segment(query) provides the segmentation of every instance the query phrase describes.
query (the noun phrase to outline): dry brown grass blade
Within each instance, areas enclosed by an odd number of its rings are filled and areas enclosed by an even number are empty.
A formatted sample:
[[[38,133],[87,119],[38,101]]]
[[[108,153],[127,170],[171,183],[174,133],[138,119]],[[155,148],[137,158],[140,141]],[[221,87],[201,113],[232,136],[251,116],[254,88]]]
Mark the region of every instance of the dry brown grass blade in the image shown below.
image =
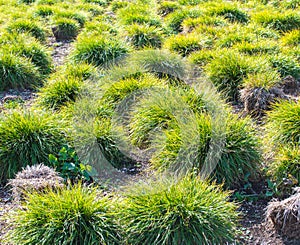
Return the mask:
[[[278,233],[286,236],[291,239],[300,239],[300,189],[298,188],[296,193],[290,197],[281,201],[270,202],[267,208],[266,215],[267,220],[272,222],[273,226],[278,232]]]

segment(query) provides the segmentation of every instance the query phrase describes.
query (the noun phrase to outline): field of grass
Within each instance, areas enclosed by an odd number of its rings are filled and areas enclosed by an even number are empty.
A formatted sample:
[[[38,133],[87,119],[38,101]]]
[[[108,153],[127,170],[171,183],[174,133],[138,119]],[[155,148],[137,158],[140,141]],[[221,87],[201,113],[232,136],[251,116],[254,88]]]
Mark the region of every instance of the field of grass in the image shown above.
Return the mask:
[[[9,230],[0,242],[11,244],[122,244],[126,245],[179,244],[253,244],[244,237],[239,221],[244,216],[242,203],[267,202],[273,198],[282,199],[291,195],[300,181],[300,0],[237,0],[233,1],[213,0],[0,0],[0,185],[5,186],[23,168],[42,163],[55,169],[65,181],[65,186],[28,193],[20,205],[24,207],[9,214]],[[39,178],[40,174],[32,173],[25,182],[32,178]],[[29,99],[23,96],[24,92],[30,94]],[[51,212],[45,213],[45,205]]]

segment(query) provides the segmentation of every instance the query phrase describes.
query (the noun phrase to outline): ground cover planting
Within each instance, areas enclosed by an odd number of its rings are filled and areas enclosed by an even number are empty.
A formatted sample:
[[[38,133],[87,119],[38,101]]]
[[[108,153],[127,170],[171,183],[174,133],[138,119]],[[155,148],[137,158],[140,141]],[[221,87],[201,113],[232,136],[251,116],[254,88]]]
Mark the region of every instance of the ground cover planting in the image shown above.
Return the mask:
[[[0,244],[122,244],[127,245],[174,244],[299,244],[300,211],[299,198],[300,166],[300,8],[299,1],[222,0],[15,0],[0,0]]]

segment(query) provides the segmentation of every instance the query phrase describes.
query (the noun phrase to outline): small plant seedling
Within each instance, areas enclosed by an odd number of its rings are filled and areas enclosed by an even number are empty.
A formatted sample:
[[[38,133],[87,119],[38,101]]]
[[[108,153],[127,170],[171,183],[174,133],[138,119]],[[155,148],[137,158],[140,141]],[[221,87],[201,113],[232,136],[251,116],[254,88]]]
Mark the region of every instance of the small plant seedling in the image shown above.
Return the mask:
[[[62,147],[62,148],[56,156],[52,154],[49,155],[49,160],[50,162],[67,182],[69,179],[72,183],[81,180],[89,182],[90,182],[94,181],[91,175],[92,167],[89,165],[84,164],[80,162],[79,158],[74,149],[66,145]]]

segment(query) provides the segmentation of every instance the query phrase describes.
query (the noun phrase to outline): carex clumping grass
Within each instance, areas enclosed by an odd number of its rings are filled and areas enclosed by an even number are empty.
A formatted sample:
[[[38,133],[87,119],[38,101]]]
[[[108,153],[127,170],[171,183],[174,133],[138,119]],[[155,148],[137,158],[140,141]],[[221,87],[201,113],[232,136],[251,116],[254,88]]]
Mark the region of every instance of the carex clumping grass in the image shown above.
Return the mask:
[[[89,106],[94,108],[87,109],[90,112],[94,111],[92,125],[90,125],[91,129],[88,131],[83,128],[80,131],[80,137],[83,138],[82,143],[82,147],[89,147],[90,144],[84,139],[90,139],[91,135],[93,136],[96,141],[97,146],[101,151],[106,159],[115,167],[120,169],[126,167],[136,165],[136,160],[127,155],[118,148],[118,142],[123,141],[122,134],[113,119],[122,103],[132,96],[135,97],[139,97],[138,94],[145,90],[164,86],[164,83],[151,74],[145,74],[140,77],[128,77],[115,82],[103,82],[102,87],[101,96],[92,103],[89,102]],[[79,117],[82,118],[80,107],[86,109],[87,102],[84,98],[75,103],[76,111]],[[89,152],[91,148],[87,148],[86,151]],[[125,108],[126,111],[129,108]]]
[[[68,18],[62,18],[62,17],[56,19],[53,26],[52,27],[52,31],[57,41],[61,41],[72,40],[76,38],[80,30],[80,26],[76,20]]]
[[[163,35],[162,30],[154,26],[145,25],[131,24],[133,25],[129,25],[126,27],[126,31],[124,34],[126,42],[127,41],[133,46],[137,49],[150,48],[160,48],[162,44]]]
[[[62,76],[57,76],[53,79],[48,82],[44,87],[39,90],[39,96],[37,100],[39,104],[45,108],[56,110],[61,108],[62,106],[66,105],[75,101],[77,97],[79,97],[81,90],[83,86],[83,82],[79,79],[74,78],[70,76],[69,77],[61,75]]]
[[[139,67],[146,71],[155,75],[160,78],[175,79],[183,80],[186,75],[187,77],[188,68],[186,64],[183,60],[181,56],[175,53],[169,52],[168,50],[151,49],[147,50],[144,50],[136,52],[127,59],[129,64]]]
[[[9,51],[17,56],[23,57],[28,59],[37,67],[39,72],[42,76],[46,76],[50,74],[53,70],[52,60],[49,49],[48,49],[37,41],[24,35],[25,36],[18,36],[16,41],[12,44],[3,45],[2,48],[5,49],[9,50]]]
[[[112,64],[125,55],[129,52],[129,47],[122,42],[114,38],[110,38],[103,36],[97,35],[91,36],[83,36],[79,37],[76,43],[74,52],[71,55],[72,60],[79,63],[84,62],[97,66],[106,66]]]
[[[49,163],[48,154],[58,152],[62,145],[66,143],[67,139],[67,126],[62,116],[32,109],[28,110],[23,109],[19,111],[15,110],[5,113],[0,123],[0,162],[1,166],[0,177],[1,182],[5,182],[7,179],[11,178],[24,167],[28,165],[32,165],[40,163]]]
[[[224,51],[217,57],[205,66],[206,71],[211,80],[218,89],[223,92],[228,96],[229,100],[233,100],[233,101],[237,100],[238,96],[238,90],[243,80],[247,75],[252,68],[245,57],[237,52],[229,49],[227,52]]]
[[[291,31],[299,28],[300,26],[300,19],[298,15],[295,11],[286,11],[283,13],[281,13],[277,11],[264,10],[256,13],[253,17],[254,21],[255,21],[265,27],[267,27],[283,33]]]
[[[193,52],[194,52],[203,48],[205,44],[201,42],[203,41],[199,35],[192,34],[188,34],[190,35],[182,35],[172,36],[164,42],[164,47],[170,50],[171,51],[176,52],[184,57],[188,55]]]
[[[44,193],[30,193],[23,204],[22,208],[12,213],[11,220],[12,228],[6,237],[7,241],[14,244],[41,244],[82,245],[111,244],[119,244],[122,242],[119,228],[115,221],[116,219],[113,211],[115,204],[113,199],[105,195],[94,187],[87,187],[80,183],[73,186],[69,186],[47,191]]]
[[[177,88],[172,91],[170,86],[167,91],[163,89],[155,91],[151,91],[143,96],[130,111],[130,117],[128,125],[129,135],[132,144],[142,149],[149,150],[155,150],[150,157],[150,167],[160,172],[168,171],[187,172],[192,171],[196,168],[199,172],[204,164],[211,144],[219,137],[223,144],[220,144],[220,157],[213,172],[213,177],[220,183],[225,183],[226,188],[242,185],[245,175],[249,174],[254,178],[258,170],[261,158],[260,143],[250,119],[248,118],[240,119],[228,112],[224,112],[224,117],[222,123],[222,132],[217,136],[212,133],[216,130],[211,117],[207,112],[206,103],[205,99],[189,90]]]
[[[280,74],[282,78],[283,78],[289,75],[297,79],[300,77],[300,67],[299,63],[296,58],[291,55],[279,53],[280,54],[274,55],[269,57],[269,63],[270,61],[272,67],[276,69]]]
[[[33,89],[40,85],[45,78],[51,73],[53,69],[51,56],[50,55],[49,49],[44,46],[38,41],[31,37],[25,34],[11,34],[4,32],[0,39],[2,58],[2,74],[1,78],[8,88],[29,88]]]
[[[276,103],[272,106],[272,110],[270,110],[267,114],[266,132],[266,136],[269,142],[272,142],[273,146],[278,146],[282,145],[289,144],[295,145],[300,143],[300,106],[299,102],[287,101],[281,101]]]
[[[26,33],[30,35],[40,41],[45,41],[46,37],[46,31],[42,28],[40,24],[34,22],[34,21],[24,19],[20,19],[16,21],[11,23],[7,28],[7,30],[11,33]]]
[[[161,172],[167,171],[168,172],[189,172],[197,169],[199,172],[207,166],[204,164],[209,152],[210,146],[216,140],[213,134],[212,120],[209,116],[201,115],[196,118],[196,125],[189,125],[189,131],[184,128],[174,127],[163,130],[164,135],[155,142],[154,147],[157,151],[153,155],[150,161],[153,168]],[[220,144],[220,149],[218,148],[220,156],[216,163],[215,169],[213,169],[211,177],[219,183],[224,183],[224,187],[229,188],[233,188],[242,185],[245,181],[244,176],[249,175],[254,178],[259,170],[259,165],[261,160],[260,143],[255,134],[255,130],[252,126],[249,119],[239,119],[231,115],[227,115],[222,132],[222,136],[218,136],[223,144]]]
[[[81,92],[83,92],[84,88],[88,82],[99,76],[97,70],[94,66],[83,63],[76,64],[70,63],[64,66],[50,77],[47,83],[43,87],[39,89],[38,96],[36,100],[37,104],[38,104],[45,108],[50,109],[56,110],[60,109],[70,103],[75,102],[78,97],[80,97]]]
[[[127,244],[224,244],[233,241],[237,230],[236,225],[238,218],[237,205],[233,202],[228,202],[229,192],[222,191],[220,186],[202,180],[198,177],[189,175],[178,179],[170,178],[166,176],[160,176],[155,180],[150,180],[129,185],[125,187],[122,194],[124,197],[120,204],[119,213],[119,217]]]
[[[286,35],[282,36],[281,41],[284,44],[282,45],[295,46],[299,45],[300,41],[300,31],[298,30],[293,30],[291,31],[284,34]]]
[[[268,173],[271,179],[276,183],[277,191],[281,191],[285,195],[292,190],[288,190],[288,189],[298,185],[300,182],[300,145],[294,146],[284,146],[280,148],[274,157],[274,159],[268,167]]]
[[[271,106],[271,110],[267,112],[267,121],[265,127],[266,132],[265,136],[266,148],[265,150],[270,159],[268,163],[268,173],[275,184],[279,195],[284,194],[291,193],[291,188],[299,183],[300,179],[299,172],[300,126],[300,107],[299,102],[291,101],[279,101]]]
[[[1,51],[0,58],[0,89],[1,91],[9,89],[34,89],[41,85],[43,79],[37,68],[29,59],[17,56],[7,51]]]

